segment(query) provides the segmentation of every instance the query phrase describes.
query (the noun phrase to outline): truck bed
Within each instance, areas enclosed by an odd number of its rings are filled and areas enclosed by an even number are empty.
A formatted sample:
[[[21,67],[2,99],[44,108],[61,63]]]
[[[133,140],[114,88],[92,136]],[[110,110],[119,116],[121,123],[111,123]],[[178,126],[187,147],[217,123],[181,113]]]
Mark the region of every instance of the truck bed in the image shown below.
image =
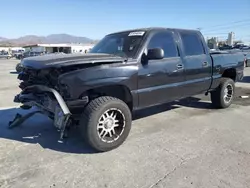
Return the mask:
[[[242,79],[244,75],[244,54],[242,53],[231,53],[224,51],[217,51],[210,53],[212,60],[213,65],[212,74],[212,82],[211,89],[213,89],[217,87],[219,83],[219,80],[222,75],[221,75],[226,69],[228,70],[233,69],[231,70],[236,69],[235,75],[236,73],[236,80],[234,81],[238,81]]]

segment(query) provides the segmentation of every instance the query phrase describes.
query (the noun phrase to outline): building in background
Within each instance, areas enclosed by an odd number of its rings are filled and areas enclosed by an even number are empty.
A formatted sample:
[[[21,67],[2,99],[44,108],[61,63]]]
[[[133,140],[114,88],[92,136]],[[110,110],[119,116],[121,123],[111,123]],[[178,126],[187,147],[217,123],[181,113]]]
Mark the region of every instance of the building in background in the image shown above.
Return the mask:
[[[40,53],[44,52],[49,53],[53,53],[62,52],[67,54],[70,53],[84,53],[89,51],[94,45],[95,44],[37,44],[33,45],[30,45],[22,47],[24,48],[27,53],[27,51],[34,52],[40,52]]]
[[[11,50],[14,51],[23,51],[26,50],[22,47],[11,47]]]
[[[209,39],[207,39],[207,44],[210,49],[218,49],[218,45],[219,41],[218,42],[218,37],[213,37]]]
[[[9,51],[11,47],[0,47],[0,52],[9,52]]]
[[[232,46],[233,46],[234,42],[235,34],[234,32],[229,32],[231,33],[228,33],[227,45]]]
[[[224,33],[229,35],[225,36],[223,32],[223,36],[220,36],[220,34],[217,35],[216,34],[213,36],[217,36],[219,35],[219,37],[207,37],[207,44],[210,49],[228,50],[235,49],[249,49],[250,47],[250,42],[245,40],[237,40],[234,32],[229,32],[231,33]]]

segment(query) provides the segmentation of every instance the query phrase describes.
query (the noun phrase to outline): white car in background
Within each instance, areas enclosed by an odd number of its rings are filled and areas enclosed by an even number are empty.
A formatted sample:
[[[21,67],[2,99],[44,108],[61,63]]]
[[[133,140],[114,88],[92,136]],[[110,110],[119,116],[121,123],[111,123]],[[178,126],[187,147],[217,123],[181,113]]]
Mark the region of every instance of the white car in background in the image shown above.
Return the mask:
[[[9,59],[12,57],[8,52],[0,52],[0,59],[4,58]]]

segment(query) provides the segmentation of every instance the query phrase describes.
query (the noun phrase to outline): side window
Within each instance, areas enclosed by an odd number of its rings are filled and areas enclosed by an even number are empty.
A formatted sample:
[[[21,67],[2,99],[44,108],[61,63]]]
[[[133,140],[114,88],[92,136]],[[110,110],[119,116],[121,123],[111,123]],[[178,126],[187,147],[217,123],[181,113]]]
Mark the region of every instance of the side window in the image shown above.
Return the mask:
[[[202,42],[198,35],[194,33],[183,33],[179,34],[181,35],[183,45],[185,53],[187,56],[198,55],[205,54],[204,48],[202,44]]]
[[[148,49],[157,48],[162,48],[164,51],[164,57],[167,58],[174,57],[178,57],[179,55],[176,44],[173,37],[171,33],[156,33],[151,39],[148,45]]]

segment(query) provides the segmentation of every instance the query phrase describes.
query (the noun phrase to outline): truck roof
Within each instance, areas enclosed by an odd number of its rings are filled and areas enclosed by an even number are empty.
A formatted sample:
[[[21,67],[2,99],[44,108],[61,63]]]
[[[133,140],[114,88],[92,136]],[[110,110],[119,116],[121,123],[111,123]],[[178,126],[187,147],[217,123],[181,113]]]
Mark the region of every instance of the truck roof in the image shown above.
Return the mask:
[[[127,30],[120,31],[108,34],[109,35],[117,34],[126,32],[130,32],[143,31],[148,31],[163,30],[169,30],[184,31],[199,32],[198,30],[191,29],[187,29],[173,28],[157,27],[149,27],[145,28],[139,28]]]

